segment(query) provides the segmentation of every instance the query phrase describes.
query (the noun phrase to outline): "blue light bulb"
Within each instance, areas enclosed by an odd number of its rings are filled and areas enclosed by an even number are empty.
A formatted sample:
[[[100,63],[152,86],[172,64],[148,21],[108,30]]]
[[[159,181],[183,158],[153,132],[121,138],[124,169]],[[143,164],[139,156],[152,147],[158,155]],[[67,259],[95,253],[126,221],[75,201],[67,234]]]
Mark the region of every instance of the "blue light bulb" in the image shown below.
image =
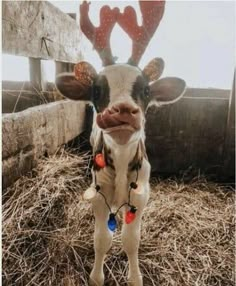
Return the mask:
[[[115,214],[111,213],[109,216],[108,224],[108,228],[112,231],[116,231],[115,230],[117,227],[117,223],[115,218]]]

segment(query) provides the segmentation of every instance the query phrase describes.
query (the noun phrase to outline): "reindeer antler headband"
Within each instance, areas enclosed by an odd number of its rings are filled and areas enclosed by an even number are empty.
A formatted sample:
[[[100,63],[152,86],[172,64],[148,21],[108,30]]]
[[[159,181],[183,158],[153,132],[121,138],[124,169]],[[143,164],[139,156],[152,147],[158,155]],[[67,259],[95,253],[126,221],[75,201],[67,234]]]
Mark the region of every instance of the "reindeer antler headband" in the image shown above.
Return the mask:
[[[89,4],[85,0],[80,7],[80,23],[81,29],[86,36],[92,43],[94,48],[98,53],[103,63],[103,66],[114,64],[114,59],[112,55],[110,44],[110,37],[112,30],[117,22],[130,37],[132,40],[132,55],[127,63],[137,66],[148,44],[156,30],[163,16],[165,3],[164,1],[157,0],[155,1],[139,1],[140,8],[142,15],[142,25],[138,26],[135,9],[130,6],[125,8],[124,13],[120,13],[118,8],[111,9],[107,6],[102,6],[100,13],[100,27],[94,27],[89,18]]]

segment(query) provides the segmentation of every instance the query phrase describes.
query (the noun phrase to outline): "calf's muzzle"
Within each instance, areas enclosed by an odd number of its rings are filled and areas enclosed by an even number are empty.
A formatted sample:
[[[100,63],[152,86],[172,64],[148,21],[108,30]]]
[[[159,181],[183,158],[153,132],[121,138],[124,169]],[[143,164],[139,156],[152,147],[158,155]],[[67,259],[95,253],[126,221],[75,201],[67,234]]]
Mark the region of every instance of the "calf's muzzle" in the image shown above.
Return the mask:
[[[132,134],[141,129],[142,121],[142,116],[140,108],[130,103],[118,103],[120,104],[115,104],[111,107],[107,108],[101,113],[98,114],[96,120],[99,127],[104,130],[104,134],[109,134],[117,143],[122,145],[128,142],[132,135]]]
[[[117,127],[122,127],[123,125],[127,125],[135,130],[139,130],[141,127],[141,113],[140,108],[133,105],[129,103],[121,103],[114,105],[112,107],[104,109],[103,113],[99,113],[97,116],[97,123],[100,128],[105,130],[110,128]]]

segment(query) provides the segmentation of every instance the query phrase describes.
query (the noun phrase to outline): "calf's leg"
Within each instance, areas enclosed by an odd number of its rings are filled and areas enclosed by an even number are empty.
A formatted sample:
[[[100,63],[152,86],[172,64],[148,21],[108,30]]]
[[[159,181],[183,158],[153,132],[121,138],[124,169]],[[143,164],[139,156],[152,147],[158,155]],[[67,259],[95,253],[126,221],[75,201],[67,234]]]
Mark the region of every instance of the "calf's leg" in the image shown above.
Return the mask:
[[[92,271],[90,275],[90,283],[88,283],[92,286],[103,286],[104,282],[104,278],[103,267],[105,255],[110,248],[111,247],[112,239],[112,234],[108,229],[107,224],[109,213],[107,208],[103,201],[99,200],[93,204],[94,213],[95,217],[95,225],[94,240],[95,260],[94,265]]]
[[[142,211],[138,210],[136,214],[136,217],[134,221],[129,224],[124,224],[122,230],[122,238],[123,248],[126,253],[128,257],[129,264],[128,285],[137,286],[141,286],[143,285],[141,272],[140,273],[138,258],[138,252],[140,237],[141,221]]]

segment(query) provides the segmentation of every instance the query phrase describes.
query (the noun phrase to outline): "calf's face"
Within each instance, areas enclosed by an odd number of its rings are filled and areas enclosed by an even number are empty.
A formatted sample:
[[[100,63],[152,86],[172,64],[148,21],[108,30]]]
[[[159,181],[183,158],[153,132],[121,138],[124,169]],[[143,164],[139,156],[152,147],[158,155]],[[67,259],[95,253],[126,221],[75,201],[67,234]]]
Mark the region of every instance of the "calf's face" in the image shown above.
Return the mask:
[[[87,65],[86,72],[90,70],[88,74],[81,73],[81,66],[78,74],[75,67],[75,74],[62,74],[58,76],[56,82],[58,90],[65,96],[71,99],[78,100],[88,100],[92,102],[97,112],[96,117],[96,122],[99,128],[103,131],[104,135],[117,143],[122,145],[137,138],[144,130],[145,116],[145,112],[149,105],[156,102],[169,103],[175,101],[181,97],[185,88],[185,82],[177,78],[165,78],[158,80],[163,70],[164,62],[160,59],[155,59],[156,63],[154,71],[152,62],[142,71],[137,67],[126,64],[118,64],[107,66],[98,74],[95,71],[89,64],[85,63]]]
[[[102,129],[105,135],[107,135],[118,144],[124,144],[136,137],[144,128],[144,114],[145,108],[149,94],[149,86],[146,78],[138,68],[127,65],[112,65],[107,67],[99,74],[94,83],[93,88],[93,96],[92,100],[97,111],[96,122],[98,126]]]

